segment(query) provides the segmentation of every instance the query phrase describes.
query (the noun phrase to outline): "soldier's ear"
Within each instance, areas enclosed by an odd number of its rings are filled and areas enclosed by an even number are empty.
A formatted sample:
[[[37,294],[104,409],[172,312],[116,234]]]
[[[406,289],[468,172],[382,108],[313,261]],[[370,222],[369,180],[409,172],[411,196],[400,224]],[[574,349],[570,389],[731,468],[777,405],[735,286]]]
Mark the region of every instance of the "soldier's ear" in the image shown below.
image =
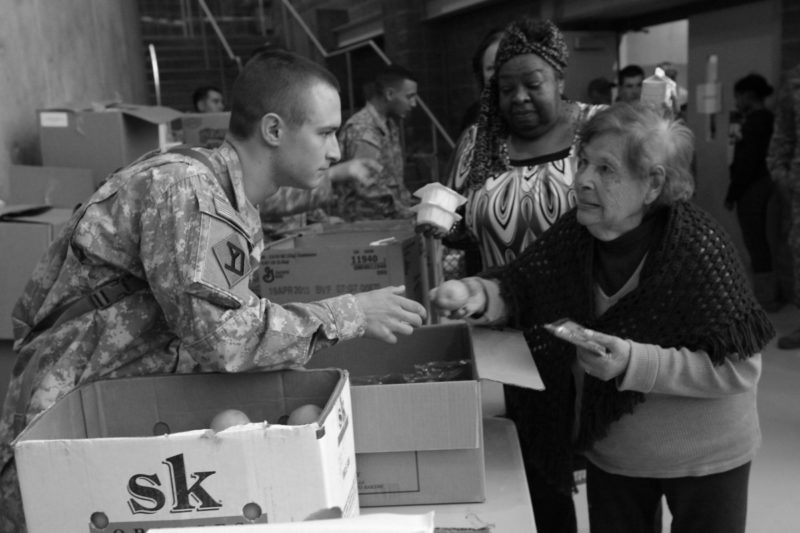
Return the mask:
[[[281,144],[285,129],[285,124],[282,118],[278,115],[274,113],[267,113],[262,118],[260,124],[260,133],[263,139],[268,145],[277,146]]]

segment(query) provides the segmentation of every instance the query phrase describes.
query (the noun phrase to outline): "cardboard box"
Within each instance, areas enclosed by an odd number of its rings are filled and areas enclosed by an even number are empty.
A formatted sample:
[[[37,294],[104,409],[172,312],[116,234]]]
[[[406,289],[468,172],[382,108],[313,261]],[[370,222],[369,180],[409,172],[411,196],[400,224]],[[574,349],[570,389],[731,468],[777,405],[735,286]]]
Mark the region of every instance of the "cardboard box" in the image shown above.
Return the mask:
[[[337,369],[217,374],[168,375],[97,381],[71,392],[31,423],[15,442],[15,455],[29,533],[72,531],[136,533],[152,528],[300,521],[312,515],[336,512],[348,518],[359,514],[355,473],[350,390],[347,373]],[[299,426],[274,424],[282,415],[305,403],[316,403],[325,409],[317,422]],[[254,422],[217,433],[207,428],[211,417],[225,408],[240,408]]]
[[[93,171],[96,185],[106,178],[110,173],[132,162],[142,155],[167,143],[166,135],[159,135],[159,125],[163,124],[164,132],[168,131],[168,123],[181,115],[179,111],[169,108],[157,106],[142,106],[126,104],[115,104],[107,107],[97,105],[93,110],[81,107],[48,109],[38,111],[42,163],[46,166],[88,168]]]
[[[79,168],[53,167],[40,166],[12,165],[9,169],[10,189],[9,204],[40,204],[73,209],[87,200],[95,190],[93,175],[91,169]]]
[[[420,301],[427,292],[422,274],[422,254],[420,237],[412,232],[372,231],[337,231],[304,234],[286,238],[268,244],[263,253],[254,289],[263,297],[278,303],[301,302],[311,302],[343,294],[364,292],[384,287],[405,285],[407,297]]]
[[[230,112],[223,112],[221,113],[187,113],[182,115],[179,120],[175,121],[176,127],[176,137],[183,138],[183,143],[192,146],[198,146],[206,148],[215,148],[221,145],[227,135],[230,119]],[[177,131],[181,131],[179,135]]]
[[[361,507],[471,502],[482,502],[485,497],[485,474],[483,446],[480,378],[540,390],[544,387],[522,334],[517,331],[470,327],[461,322],[419,328],[410,336],[400,338],[397,344],[391,345],[364,338],[342,343],[318,352],[307,367],[337,367],[347,369],[351,375],[356,455],[360,501]],[[427,382],[416,365],[435,370],[444,368],[445,381],[432,371]],[[462,374],[455,378],[456,368],[447,368],[460,360],[466,363]],[[409,380],[407,376],[416,376],[419,381]]]
[[[72,209],[54,208],[38,205],[10,205],[0,209],[0,247],[3,251],[3,259],[0,263],[0,332],[0,338],[7,339],[13,338],[11,315],[16,302],[21,295],[35,267],[51,243],[67,223],[72,213]]]
[[[244,532],[240,526],[221,526],[214,529],[212,533],[434,533],[434,510],[426,513],[414,514],[385,513],[347,518],[307,521],[300,523],[261,524],[250,526]],[[193,528],[171,529],[153,529],[151,533],[209,533],[207,529]]]

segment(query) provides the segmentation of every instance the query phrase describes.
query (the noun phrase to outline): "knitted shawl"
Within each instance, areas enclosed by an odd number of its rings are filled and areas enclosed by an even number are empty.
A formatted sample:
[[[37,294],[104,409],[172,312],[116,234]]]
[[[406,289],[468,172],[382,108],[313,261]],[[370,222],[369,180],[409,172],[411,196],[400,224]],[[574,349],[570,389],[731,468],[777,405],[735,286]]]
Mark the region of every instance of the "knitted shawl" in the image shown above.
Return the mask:
[[[607,435],[610,425],[646,399],[643,393],[617,390],[615,380],[604,382],[588,375],[584,379],[579,434],[573,443],[574,409],[574,384],[571,368],[576,356],[574,346],[552,336],[541,325],[567,316],[592,329],[639,342],[706,352],[714,364],[721,364],[729,357],[747,358],[760,351],[775,333],[767,316],[754,299],[735,248],[724,231],[709,215],[689,202],[679,202],[667,209],[666,226],[659,241],[652,243],[642,268],[638,286],[599,317],[595,316],[593,269],[594,238],[577,221],[574,209],[563,216],[513,263],[482,275],[500,280],[502,294],[511,311],[516,326],[522,329],[546,388],[543,392],[506,386],[507,413],[517,424],[525,461],[540,471],[553,486],[564,493],[573,488],[572,460],[575,453],[590,448],[593,443]]]

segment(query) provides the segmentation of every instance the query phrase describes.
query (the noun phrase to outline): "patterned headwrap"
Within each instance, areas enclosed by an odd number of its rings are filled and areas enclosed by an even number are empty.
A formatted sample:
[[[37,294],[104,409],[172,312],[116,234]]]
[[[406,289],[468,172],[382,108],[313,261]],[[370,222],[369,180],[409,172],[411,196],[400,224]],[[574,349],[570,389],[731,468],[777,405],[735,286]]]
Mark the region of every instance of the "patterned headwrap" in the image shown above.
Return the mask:
[[[508,136],[508,127],[500,117],[497,74],[502,66],[514,57],[527,54],[534,54],[540,57],[550,65],[559,76],[563,75],[569,56],[567,44],[561,32],[551,21],[527,18],[509,24],[505,29],[506,34],[499,45],[495,61],[495,73],[481,94],[480,111],[478,122],[478,129],[470,174],[467,180],[467,186],[473,189],[480,188],[488,175],[492,172],[504,170],[507,165],[507,158],[501,154],[502,140]]]

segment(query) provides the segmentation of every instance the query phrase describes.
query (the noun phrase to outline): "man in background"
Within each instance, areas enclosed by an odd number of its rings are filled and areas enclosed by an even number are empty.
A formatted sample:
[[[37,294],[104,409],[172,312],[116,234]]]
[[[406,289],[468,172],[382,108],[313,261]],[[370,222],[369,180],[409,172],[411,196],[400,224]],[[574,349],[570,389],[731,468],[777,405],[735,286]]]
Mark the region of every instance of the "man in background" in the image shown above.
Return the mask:
[[[629,65],[618,72],[618,92],[617,101],[632,103],[640,101],[641,95],[644,76],[644,71],[639,65]]]
[[[381,219],[406,218],[411,216],[412,197],[404,182],[404,157],[401,139],[401,122],[417,104],[417,82],[413,74],[403,67],[391,65],[382,70],[375,78],[374,91],[364,107],[347,120],[339,135],[343,161],[358,158],[376,160],[382,168],[371,185],[362,185],[355,182],[335,186],[335,200],[328,213],[348,221]]]
[[[215,113],[224,112],[225,108],[222,92],[216,86],[203,86],[196,89],[193,94],[193,102],[194,110],[199,113]]]
[[[604,104],[609,105],[612,103],[612,89],[615,85],[614,83],[604,77],[599,77],[591,80],[587,87],[588,103],[594,105]]]

